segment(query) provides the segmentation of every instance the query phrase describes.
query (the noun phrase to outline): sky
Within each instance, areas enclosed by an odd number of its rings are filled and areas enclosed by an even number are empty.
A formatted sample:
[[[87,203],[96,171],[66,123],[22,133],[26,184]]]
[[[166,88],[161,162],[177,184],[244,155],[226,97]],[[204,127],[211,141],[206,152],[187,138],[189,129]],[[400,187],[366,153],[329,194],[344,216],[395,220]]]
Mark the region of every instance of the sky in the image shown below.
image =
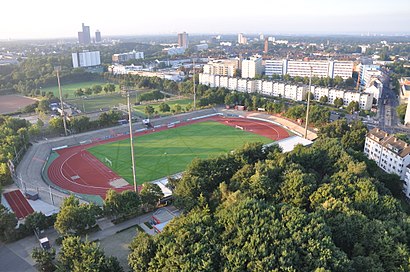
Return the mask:
[[[190,0],[151,0],[147,1],[139,0],[106,1],[102,0],[71,0],[67,1],[47,0],[2,0],[0,6],[0,39],[35,39],[76,37],[82,22],[90,26],[92,35],[98,28],[101,32],[102,36],[162,34],[172,35],[176,33],[185,31],[193,34],[232,34],[242,32],[246,34],[255,34],[259,33],[272,34],[357,34],[365,33],[410,34],[410,5],[409,0],[288,0],[281,1],[275,0],[204,0],[200,1]]]

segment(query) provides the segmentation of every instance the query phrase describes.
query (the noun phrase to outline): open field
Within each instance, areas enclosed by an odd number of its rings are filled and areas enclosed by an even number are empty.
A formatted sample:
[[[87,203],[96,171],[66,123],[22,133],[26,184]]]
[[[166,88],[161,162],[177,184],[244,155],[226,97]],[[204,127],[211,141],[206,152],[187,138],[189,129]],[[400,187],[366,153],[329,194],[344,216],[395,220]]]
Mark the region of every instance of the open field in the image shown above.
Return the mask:
[[[36,100],[19,95],[2,95],[4,96],[0,96],[0,114],[12,113],[17,111],[23,108],[36,102]]]
[[[185,109],[188,105],[193,104],[193,100],[191,99],[181,99],[177,100],[166,100],[165,103],[169,105],[172,111],[174,105],[178,104],[183,108],[181,109]],[[153,106],[155,111],[155,115],[167,116],[172,114],[172,112],[160,112],[159,107],[160,104],[164,102],[165,101],[158,101],[160,102],[152,103],[148,103],[150,104],[149,105]],[[146,117],[145,111],[144,113],[145,108],[149,104],[142,104],[143,105],[134,106],[134,111],[135,109],[136,114],[142,117]]]
[[[69,97],[68,95],[69,98],[75,98],[74,93],[77,89],[82,88],[86,88],[91,87],[94,85],[101,85],[103,86],[107,83],[103,81],[88,81],[84,82],[67,84],[61,83],[62,91],[63,95],[68,93]],[[56,86],[42,88],[41,91],[45,91],[46,93],[51,92],[53,92],[55,96],[59,97],[58,87],[56,82]],[[119,87],[117,84],[116,87],[117,91],[119,91]]]
[[[115,93],[111,94],[106,94],[90,96],[86,98],[82,98],[70,99],[66,102],[75,106],[82,111],[85,109],[85,112],[99,111],[102,108],[111,108],[114,106],[118,106],[119,103],[126,104],[127,102],[127,98],[119,93]],[[130,97],[131,101],[135,101],[135,94],[131,94]]]
[[[195,158],[207,158],[231,151],[240,147],[247,142],[257,142],[268,143],[273,141],[271,139],[249,132],[238,129],[213,121],[207,121],[170,129],[137,137],[134,143],[135,147],[137,183],[141,184],[145,182],[154,180],[183,171],[190,162]],[[88,151],[120,176],[132,184],[131,153],[128,139],[123,140],[102,145],[91,147]]]

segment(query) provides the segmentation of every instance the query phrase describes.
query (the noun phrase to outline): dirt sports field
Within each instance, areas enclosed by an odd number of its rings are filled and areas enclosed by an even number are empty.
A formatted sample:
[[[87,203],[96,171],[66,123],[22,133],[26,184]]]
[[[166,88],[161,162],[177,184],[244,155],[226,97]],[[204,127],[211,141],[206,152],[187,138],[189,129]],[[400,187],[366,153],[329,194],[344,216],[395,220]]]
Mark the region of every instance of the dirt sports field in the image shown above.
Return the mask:
[[[32,104],[36,102],[34,101],[36,100],[19,95],[2,95],[4,96],[0,96],[0,114],[4,114],[11,113],[18,111],[20,109],[24,108],[24,107]]]
[[[120,136],[104,140],[98,139],[90,143],[85,143],[82,145],[57,150],[58,155],[45,170],[49,180],[61,188],[75,193],[91,195],[98,195],[105,199],[107,189],[113,189],[120,191],[132,189],[132,186],[107,166],[91,154],[87,149],[95,146],[114,142],[128,138],[128,135],[120,135]],[[175,125],[171,127],[163,126],[154,130],[148,130],[136,133],[136,141],[138,141],[138,136],[159,132],[165,130],[200,122],[209,121],[215,121],[233,127],[241,126],[247,131],[269,138],[274,141],[286,138],[289,136],[288,132],[282,127],[266,122],[259,121],[243,118],[228,118],[215,116],[198,120],[181,123]]]

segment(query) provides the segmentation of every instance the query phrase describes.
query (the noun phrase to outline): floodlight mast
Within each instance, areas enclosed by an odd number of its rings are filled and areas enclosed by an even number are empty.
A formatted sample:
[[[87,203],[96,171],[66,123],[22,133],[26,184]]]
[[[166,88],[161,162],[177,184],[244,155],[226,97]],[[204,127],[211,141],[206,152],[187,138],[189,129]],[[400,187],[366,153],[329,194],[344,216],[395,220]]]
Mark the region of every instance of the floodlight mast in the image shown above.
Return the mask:
[[[60,101],[60,106],[62,111],[63,123],[65,134],[66,137],[67,135],[67,127],[65,113],[63,99],[61,86],[60,82],[59,71],[61,70],[61,66],[56,66],[55,69],[57,77],[59,91]]]
[[[193,56],[193,86],[194,100],[194,104],[193,106],[195,112],[196,109],[196,92],[195,77],[195,60]]]
[[[310,67],[309,85],[307,96],[307,107],[306,114],[305,127],[305,131],[304,138],[307,139],[308,128],[309,112],[310,104],[311,88],[312,70],[313,69],[311,65]]]
[[[130,94],[128,89],[127,92],[127,99],[129,123],[130,146],[131,150],[132,167],[133,179],[134,189],[135,193],[138,193],[137,185],[136,180],[135,158],[134,153],[133,137],[132,122],[131,106],[130,101]]]

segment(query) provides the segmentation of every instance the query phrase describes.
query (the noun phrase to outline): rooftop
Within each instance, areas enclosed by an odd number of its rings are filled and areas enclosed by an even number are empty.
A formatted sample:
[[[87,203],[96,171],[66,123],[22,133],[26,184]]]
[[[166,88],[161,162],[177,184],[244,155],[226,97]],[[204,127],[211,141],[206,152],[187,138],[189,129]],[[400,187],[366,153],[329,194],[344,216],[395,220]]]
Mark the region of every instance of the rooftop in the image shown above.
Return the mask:
[[[403,141],[399,139],[393,135],[388,134],[387,132],[383,131],[378,128],[374,128],[368,132],[367,137],[368,137],[378,142],[379,144],[395,153],[401,157],[404,157],[410,154],[410,145],[404,141]]]

